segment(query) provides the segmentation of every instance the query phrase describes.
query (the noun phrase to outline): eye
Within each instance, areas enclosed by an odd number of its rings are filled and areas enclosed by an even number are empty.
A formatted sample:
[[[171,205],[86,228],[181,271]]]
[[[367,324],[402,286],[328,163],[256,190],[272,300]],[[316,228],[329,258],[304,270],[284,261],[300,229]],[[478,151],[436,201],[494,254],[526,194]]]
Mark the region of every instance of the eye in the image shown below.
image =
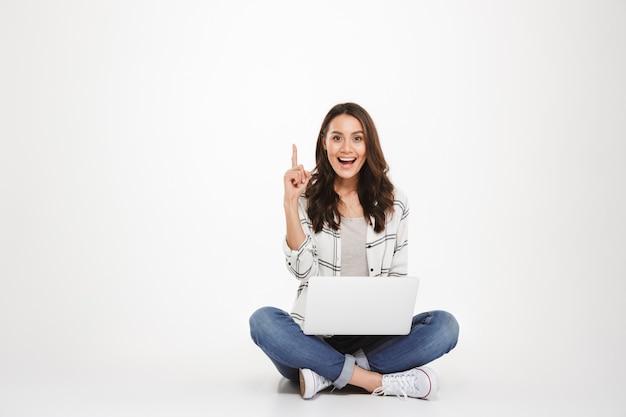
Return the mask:
[[[336,135],[331,138],[335,141],[340,141],[343,139],[340,136]]]
[[[364,139],[360,136],[356,136],[352,139],[356,142],[359,142],[363,140]]]

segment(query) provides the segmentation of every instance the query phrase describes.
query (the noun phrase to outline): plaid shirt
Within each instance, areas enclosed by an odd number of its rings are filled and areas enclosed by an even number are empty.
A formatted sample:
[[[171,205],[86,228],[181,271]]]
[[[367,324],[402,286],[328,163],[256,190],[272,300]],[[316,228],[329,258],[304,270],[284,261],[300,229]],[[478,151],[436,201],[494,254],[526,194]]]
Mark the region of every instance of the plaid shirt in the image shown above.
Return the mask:
[[[307,214],[308,200],[302,196],[299,200],[299,211],[300,219],[306,238],[297,250],[291,250],[284,239],[283,244],[287,268],[293,276],[300,281],[294,303],[291,312],[292,317],[299,323],[303,323],[308,281],[308,277],[317,275],[328,276],[341,276],[341,239],[340,232],[324,227],[320,233],[313,233],[312,224]],[[409,208],[407,196],[401,191],[396,188],[394,199],[395,213],[387,216],[385,230],[379,234],[375,232],[373,226],[368,224],[366,235],[366,254],[369,276],[406,276],[408,269],[408,220]]]

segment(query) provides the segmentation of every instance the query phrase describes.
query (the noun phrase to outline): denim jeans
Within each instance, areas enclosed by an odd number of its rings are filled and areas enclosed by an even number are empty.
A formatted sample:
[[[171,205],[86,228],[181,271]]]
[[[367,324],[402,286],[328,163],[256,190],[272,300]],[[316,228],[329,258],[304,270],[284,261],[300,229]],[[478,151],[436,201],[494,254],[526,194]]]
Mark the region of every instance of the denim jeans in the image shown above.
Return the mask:
[[[421,313],[413,317],[412,326],[409,334],[401,336],[379,336],[373,337],[328,339],[304,334],[300,327],[288,313],[275,307],[261,307],[252,314],[249,321],[252,340],[271,360],[281,375],[297,383],[299,368],[307,368],[330,380],[336,388],[342,388],[347,385],[352,376],[355,365],[383,374],[398,372],[427,364],[452,350],[458,341],[459,326],[454,316],[447,312],[439,310]]]

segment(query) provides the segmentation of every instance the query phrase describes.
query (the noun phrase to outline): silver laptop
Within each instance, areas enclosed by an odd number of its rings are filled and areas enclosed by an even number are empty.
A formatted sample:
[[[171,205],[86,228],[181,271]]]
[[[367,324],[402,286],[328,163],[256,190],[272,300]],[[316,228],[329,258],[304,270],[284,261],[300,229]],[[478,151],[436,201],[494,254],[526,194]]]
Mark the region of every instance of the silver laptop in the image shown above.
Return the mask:
[[[409,333],[414,313],[419,281],[419,277],[341,277],[316,276],[309,278],[303,332],[309,335],[404,335]]]

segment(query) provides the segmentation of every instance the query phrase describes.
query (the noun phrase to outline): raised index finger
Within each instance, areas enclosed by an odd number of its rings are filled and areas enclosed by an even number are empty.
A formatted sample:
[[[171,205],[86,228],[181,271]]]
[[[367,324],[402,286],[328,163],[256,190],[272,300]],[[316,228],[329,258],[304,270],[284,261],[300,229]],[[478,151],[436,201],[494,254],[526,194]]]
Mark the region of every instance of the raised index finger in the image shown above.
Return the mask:
[[[295,144],[292,144],[292,159],[291,157],[292,164],[292,168],[298,167],[297,166],[297,148]]]

